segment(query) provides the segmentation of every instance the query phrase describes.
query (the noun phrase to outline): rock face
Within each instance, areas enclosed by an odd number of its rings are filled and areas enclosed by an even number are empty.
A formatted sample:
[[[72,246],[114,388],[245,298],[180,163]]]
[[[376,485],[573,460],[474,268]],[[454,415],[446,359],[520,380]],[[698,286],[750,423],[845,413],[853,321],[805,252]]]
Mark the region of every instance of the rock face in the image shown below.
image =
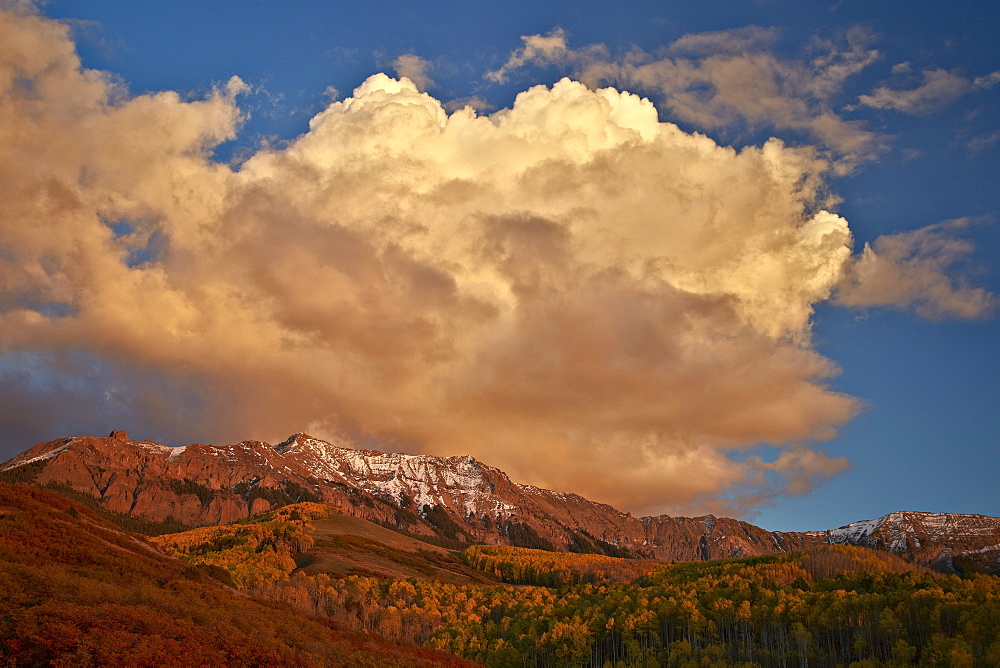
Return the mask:
[[[971,514],[952,514],[917,512],[894,512],[876,519],[855,522],[828,533],[830,543],[855,545],[893,552],[918,563],[929,564],[938,570],[951,572],[968,568],[995,571],[1000,570],[1000,518]]]
[[[682,561],[779,553],[824,543],[846,543],[893,551],[914,561],[952,568],[969,554],[989,566],[1000,554],[1000,519],[980,516],[898,513],[829,531],[792,533],[770,532],[740,520],[710,516],[691,518],[664,516],[635,518],[612,507],[569,493],[561,493],[515,483],[503,472],[469,457],[441,457],[360,450],[298,434],[275,446],[254,440],[223,446],[197,444],[175,448],[133,439],[117,429],[107,437],[75,437],[39,444],[0,466],[0,474],[41,483],[59,483],[98,498],[107,509],[193,525],[221,524],[291,502],[307,500],[335,505],[350,514],[411,534],[457,542],[479,542]]]

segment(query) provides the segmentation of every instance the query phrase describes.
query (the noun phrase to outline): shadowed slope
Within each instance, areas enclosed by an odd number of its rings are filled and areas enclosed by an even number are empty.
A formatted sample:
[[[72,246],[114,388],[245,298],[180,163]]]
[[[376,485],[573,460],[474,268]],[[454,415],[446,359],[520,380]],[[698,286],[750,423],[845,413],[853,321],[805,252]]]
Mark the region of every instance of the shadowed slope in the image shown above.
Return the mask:
[[[210,567],[192,567],[164,554],[139,537],[124,532],[57,494],[24,486],[0,483],[0,632],[0,663],[19,665],[191,665],[360,666],[465,665],[460,660],[428,650],[396,646],[378,637],[337,631],[331,625],[282,606],[241,596],[207,576],[215,571]]]
[[[315,545],[300,557],[301,571],[309,575],[324,573],[336,576],[354,574],[365,574],[399,578],[413,577],[433,579],[455,584],[491,581],[488,577],[470,568],[451,551],[405,536],[362,519],[345,515],[332,515],[327,518],[314,521],[315,531],[311,534]]]

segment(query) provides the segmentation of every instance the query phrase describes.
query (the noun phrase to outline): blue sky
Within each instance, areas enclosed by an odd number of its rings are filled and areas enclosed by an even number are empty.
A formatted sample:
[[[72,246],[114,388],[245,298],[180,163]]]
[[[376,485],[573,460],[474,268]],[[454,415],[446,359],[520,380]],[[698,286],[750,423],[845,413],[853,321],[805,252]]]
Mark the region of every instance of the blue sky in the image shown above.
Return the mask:
[[[48,278],[4,296],[5,322],[0,391],[9,398],[0,443],[6,458],[38,441],[117,428],[174,445],[197,440],[275,439],[306,428],[320,436],[341,433],[394,449],[474,455],[528,482],[567,489],[638,512],[735,512],[770,530],[826,529],[899,509],[1000,515],[991,464],[1000,444],[1000,328],[996,315],[1000,146],[1000,12],[994,3],[911,3],[904,12],[887,2],[550,3],[102,3],[51,1],[39,9],[40,16],[67,22],[83,68],[108,72],[120,85],[108,107],[176,90],[177,101],[160,100],[107,135],[116,151],[72,173],[111,174],[69,185],[94,212],[53,225],[53,235],[70,240],[85,225],[112,229],[94,243],[129,248],[84,274],[44,268],[70,250],[11,244],[5,262],[26,269],[30,255]],[[351,93],[375,73],[409,77],[449,113],[467,103],[482,117],[513,106],[520,92],[568,77],[595,89],[606,85],[650,99],[663,123],[675,123],[692,152],[700,135],[738,150],[781,138],[787,161],[800,148],[824,164],[794,165],[814,191],[788,210],[804,226],[820,208],[849,224],[854,253],[849,261],[834,243],[800,277],[792,247],[775,254],[788,284],[743,291],[737,269],[712,268],[708,245],[686,259],[693,273],[661,273],[653,284],[604,279],[641,255],[649,267],[670,256],[671,245],[652,251],[612,209],[595,217],[620,232],[624,256],[601,255],[568,209],[486,198],[461,213],[507,230],[483,245],[520,255],[497,262],[493,279],[457,269],[469,256],[447,247],[450,232],[409,247],[409,236],[377,232],[335,194],[369,190],[328,190],[312,209],[301,202],[328,185],[291,163],[346,173],[329,155],[356,156],[303,140],[312,119],[334,101],[381,95],[382,83]],[[215,329],[197,343],[150,343],[175,322],[123,323],[95,288],[77,289],[96,275],[117,286],[116,304],[128,285],[161,286],[148,302],[201,316],[204,327],[227,331],[247,362],[229,361]],[[165,195],[120,179],[128,132],[147,138],[134,168],[142,176],[163,152],[161,183],[199,169],[198,185],[225,178],[213,165],[257,184],[219,185],[206,212],[172,209],[187,190]],[[717,151],[718,184],[697,165],[647,163],[665,174],[698,174],[706,200],[719,197],[717,220],[739,220],[725,192],[743,187],[754,202],[758,170]],[[367,311],[355,335],[337,325],[351,319],[328,270],[365,263],[369,253],[385,275],[412,280],[413,292],[364,284],[365,269],[343,269]],[[554,229],[580,242],[572,271],[537,289],[521,283],[558,273],[552,257],[512,233]],[[223,262],[262,263],[274,271],[227,307],[243,278],[235,274],[211,288],[216,302],[202,302],[209,278],[197,245]],[[672,344],[689,346],[694,331],[708,331],[707,355],[724,355],[729,341],[757,364],[692,362],[690,347],[668,364]],[[408,201],[384,204],[387,218],[434,230],[438,217],[458,213]],[[196,168],[156,131],[180,138],[183,113],[211,140]],[[454,303],[409,309],[426,294],[429,274],[458,285]],[[679,377],[697,386],[680,418],[654,416],[658,390],[667,404],[686,387]],[[749,418],[712,417],[712,395],[746,399]],[[227,247],[205,230],[227,230],[241,215],[254,222],[245,242]],[[330,137],[378,144],[379,133],[335,127],[341,116],[327,114]],[[244,331],[255,326],[293,352],[273,359]],[[281,180],[273,193],[305,193],[271,210],[253,196]],[[767,305],[778,293],[803,302],[779,323]],[[339,215],[344,237],[301,231]],[[662,322],[690,317],[702,325],[677,336]],[[411,177],[402,171],[372,186],[375,197]],[[653,332],[645,339],[620,332],[622,319]],[[719,225],[717,248],[747,231]],[[569,337],[564,328],[593,322],[593,336]],[[831,270],[837,275],[805,294],[800,286]],[[302,245],[322,237],[327,254],[312,256]],[[755,401],[772,388],[781,397],[757,411]],[[303,283],[284,285],[290,266],[302,269]],[[85,145],[84,126],[59,146]],[[527,177],[506,193],[534,193]],[[179,223],[185,214],[200,220],[197,233]],[[773,371],[766,357],[788,361],[789,370]],[[541,384],[540,400],[515,395]],[[480,292],[502,273],[500,293]],[[244,305],[286,300],[264,312]],[[840,369],[813,372],[817,357]],[[747,216],[767,217],[763,198]],[[325,344],[307,349],[302,341],[315,335]],[[412,336],[414,322],[437,330]],[[746,249],[732,252],[749,272]],[[546,160],[567,160],[556,146]],[[300,252],[299,264],[278,261]]]

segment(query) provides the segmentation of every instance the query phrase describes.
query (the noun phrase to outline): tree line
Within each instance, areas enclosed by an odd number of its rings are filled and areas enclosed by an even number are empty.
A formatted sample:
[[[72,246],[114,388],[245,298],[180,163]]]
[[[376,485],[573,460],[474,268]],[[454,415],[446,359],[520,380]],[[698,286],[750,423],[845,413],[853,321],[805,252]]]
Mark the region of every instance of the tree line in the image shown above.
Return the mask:
[[[589,554],[556,553],[512,547],[471,546],[462,555],[469,565],[503,582],[461,585],[418,579],[397,580],[356,575],[338,578],[261,571],[261,576],[238,579],[247,590],[356,629],[440,649],[489,666],[590,666],[1000,665],[1000,578],[989,575],[956,576],[932,573],[889,555],[851,546],[823,546],[792,554],[729,560],[667,564]],[[220,546],[210,563],[237,571],[248,552]],[[280,518],[271,518],[276,543],[285,540]],[[187,556],[205,561],[207,552]]]

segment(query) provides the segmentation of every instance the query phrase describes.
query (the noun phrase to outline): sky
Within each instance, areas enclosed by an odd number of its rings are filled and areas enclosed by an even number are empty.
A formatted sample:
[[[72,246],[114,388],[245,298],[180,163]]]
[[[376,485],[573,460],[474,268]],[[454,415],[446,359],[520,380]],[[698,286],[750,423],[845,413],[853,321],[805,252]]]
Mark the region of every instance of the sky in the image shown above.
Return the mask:
[[[121,430],[168,445],[282,440],[296,431],[379,450],[476,457],[522,482],[583,495],[637,514],[729,515],[778,531],[825,529],[902,510],[1000,515],[993,464],[1000,444],[1000,324],[997,313],[1000,194],[1000,8],[989,2],[940,3],[790,2],[319,3],[315,2],[34,3],[3,1],[0,17],[0,460],[42,441]]]

